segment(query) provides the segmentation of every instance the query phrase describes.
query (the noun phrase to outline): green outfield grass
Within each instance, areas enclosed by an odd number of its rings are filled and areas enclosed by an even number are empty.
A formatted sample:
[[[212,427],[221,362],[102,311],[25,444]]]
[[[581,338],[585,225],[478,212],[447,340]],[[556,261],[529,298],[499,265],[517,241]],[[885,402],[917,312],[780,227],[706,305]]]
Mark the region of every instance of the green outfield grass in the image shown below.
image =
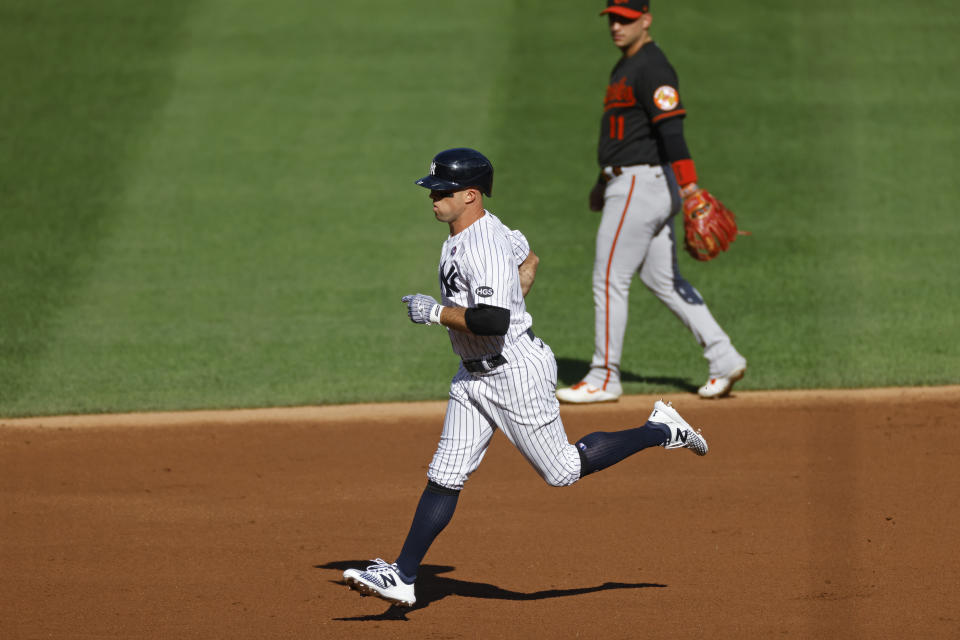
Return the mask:
[[[557,353],[563,383],[579,379],[592,352],[593,312],[590,284],[596,216],[585,209],[586,194],[596,176],[595,144],[607,75],[617,55],[599,13],[603,0],[448,2],[370,0],[361,10],[334,3],[171,0],[157,2],[4,0],[0,10],[0,415],[286,405],[443,398],[457,363],[442,329],[411,325],[399,297],[417,291],[437,295],[436,266],[446,227],[433,220],[425,191],[413,185],[437,150],[470,145],[487,153],[496,167],[495,191],[487,206],[508,223],[524,230],[543,262],[528,303],[538,332]],[[960,382],[960,258],[957,111],[960,14],[947,1],[730,2],[658,2],[654,4],[654,36],[680,73],[688,141],[704,185],[734,209],[747,235],[716,261],[702,265],[682,255],[679,263],[751,364],[743,389],[934,385]],[[624,362],[626,393],[690,391],[707,376],[699,348],[676,319],[636,282]]]

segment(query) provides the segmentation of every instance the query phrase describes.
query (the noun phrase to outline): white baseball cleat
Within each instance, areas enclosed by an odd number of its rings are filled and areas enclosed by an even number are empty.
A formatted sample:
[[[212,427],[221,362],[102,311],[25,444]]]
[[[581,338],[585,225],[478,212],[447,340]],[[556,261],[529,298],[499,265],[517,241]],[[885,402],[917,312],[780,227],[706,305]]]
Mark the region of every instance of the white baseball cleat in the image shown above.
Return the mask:
[[[619,394],[614,394],[599,388],[585,381],[581,381],[569,387],[556,390],[556,396],[561,402],[577,404],[608,402],[613,402],[619,400]]]
[[[735,382],[743,378],[746,370],[746,362],[729,373],[723,376],[711,377],[698,391],[699,396],[706,399],[720,398],[729,395]]]
[[[347,569],[343,574],[344,580],[348,586],[364,595],[372,595],[383,599],[396,605],[412,607],[416,601],[414,585],[405,583],[399,575],[396,564],[389,564],[378,558],[372,561],[376,564],[372,564],[362,571],[358,569]]]
[[[666,425],[670,431],[670,438],[662,445],[665,449],[688,448],[701,457],[708,453],[708,446],[706,441],[699,430],[694,430],[669,403],[665,404],[661,401],[657,401],[653,411],[647,421]]]

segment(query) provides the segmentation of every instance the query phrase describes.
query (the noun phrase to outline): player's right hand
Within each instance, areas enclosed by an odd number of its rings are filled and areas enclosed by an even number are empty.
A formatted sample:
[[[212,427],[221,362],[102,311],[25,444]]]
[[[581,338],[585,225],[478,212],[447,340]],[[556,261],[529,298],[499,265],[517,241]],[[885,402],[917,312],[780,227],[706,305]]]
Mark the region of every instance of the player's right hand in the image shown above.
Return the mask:
[[[413,295],[409,295],[402,297],[401,301],[407,304],[408,308],[408,315],[413,323],[431,325],[429,324],[439,323],[439,311],[435,308],[440,306],[436,300],[430,296],[418,293]]]
[[[599,180],[592,189],[589,195],[589,207],[591,211],[597,212],[602,211],[604,203],[604,197],[606,184]]]

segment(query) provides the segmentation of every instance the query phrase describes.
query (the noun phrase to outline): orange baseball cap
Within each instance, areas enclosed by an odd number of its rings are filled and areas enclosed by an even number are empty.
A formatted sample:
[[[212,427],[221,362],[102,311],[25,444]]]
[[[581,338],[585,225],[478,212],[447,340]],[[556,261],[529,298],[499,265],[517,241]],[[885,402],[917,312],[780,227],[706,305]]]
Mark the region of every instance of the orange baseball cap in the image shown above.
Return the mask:
[[[607,8],[600,13],[600,15],[607,14],[616,14],[631,19],[636,19],[649,11],[649,0],[607,0]]]

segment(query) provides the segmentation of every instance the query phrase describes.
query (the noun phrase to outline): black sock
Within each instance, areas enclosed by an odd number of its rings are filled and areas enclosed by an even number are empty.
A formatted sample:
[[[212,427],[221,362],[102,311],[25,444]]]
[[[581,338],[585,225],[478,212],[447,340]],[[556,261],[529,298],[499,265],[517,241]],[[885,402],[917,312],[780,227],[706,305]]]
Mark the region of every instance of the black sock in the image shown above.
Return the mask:
[[[663,424],[647,422],[644,426],[611,433],[605,432],[594,432],[579,440],[576,444],[581,460],[581,477],[608,467],[648,447],[663,445],[669,437],[669,429]]]
[[[419,566],[433,541],[450,521],[455,510],[460,491],[445,488],[430,481],[425,489],[418,504],[410,530],[396,563],[401,577],[410,584],[416,579]]]

